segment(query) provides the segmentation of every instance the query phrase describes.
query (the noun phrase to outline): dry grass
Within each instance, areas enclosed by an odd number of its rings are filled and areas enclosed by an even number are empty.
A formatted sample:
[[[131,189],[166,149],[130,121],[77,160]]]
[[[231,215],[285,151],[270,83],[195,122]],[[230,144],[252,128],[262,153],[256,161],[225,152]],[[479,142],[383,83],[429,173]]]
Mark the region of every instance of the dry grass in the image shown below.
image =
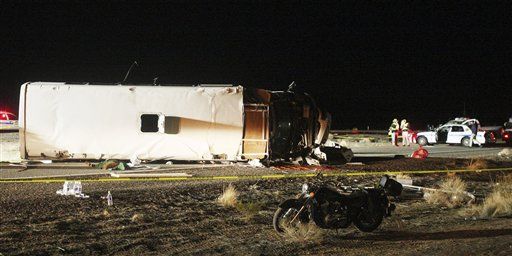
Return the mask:
[[[489,168],[489,164],[488,164],[487,160],[480,158],[476,158],[478,159],[472,159],[467,167],[467,169],[472,170],[478,170],[485,169]]]
[[[497,217],[512,216],[512,191],[506,192],[499,191],[495,191],[488,196],[481,207],[480,216],[483,217]]]
[[[468,197],[465,193],[467,185],[464,181],[457,177],[449,177],[443,181],[440,185],[439,189],[429,192],[425,192],[425,198],[428,203],[433,204],[445,206],[449,208],[454,208],[459,207],[465,204],[468,199]]]
[[[291,225],[283,226],[284,234],[285,239],[292,242],[303,243],[307,242],[312,243],[318,243],[322,241],[325,235],[323,230],[318,227],[313,223],[308,223],[304,224],[300,223],[296,225]]]
[[[254,202],[242,203],[241,202],[236,204],[236,209],[241,212],[244,216],[244,218],[248,220],[251,219],[258,214],[261,210],[263,205],[262,204],[257,202],[255,204]]]
[[[412,179],[412,177],[407,174],[399,173],[396,175],[396,179]]]
[[[411,185],[413,184],[413,180],[412,177],[406,174],[405,174],[400,173],[395,176],[395,180],[403,184],[407,185]]]
[[[462,213],[463,215],[478,216],[482,218],[503,217],[512,216],[512,175],[507,175],[509,176],[502,177],[499,181],[494,187],[492,192],[486,197],[484,201],[481,205],[475,206]]]
[[[136,214],[138,213],[134,214],[131,218],[132,223],[133,222],[140,223],[145,221],[145,216],[142,214]]]
[[[239,193],[236,189],[232,184],[229,184],[224,190],[222,194],[217,198],[217,203],[225,207],[236,207],[237,203],[237,199],[239,195]]]

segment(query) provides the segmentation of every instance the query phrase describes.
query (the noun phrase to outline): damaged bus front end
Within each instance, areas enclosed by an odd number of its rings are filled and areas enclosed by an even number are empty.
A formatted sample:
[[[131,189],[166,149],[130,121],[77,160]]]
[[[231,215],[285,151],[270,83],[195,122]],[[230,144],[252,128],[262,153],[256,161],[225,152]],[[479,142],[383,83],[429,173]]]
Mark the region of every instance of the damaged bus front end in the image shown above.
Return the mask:
[[[245,89],[244,98],[245,111],[243,156],[247,159],[252,159],[256,158],[266,160],[270,162],[291,162],[307,163],[307,158],[311,157],[323,162],[329,158],[344,162],[350,161],[351,153],[343,156],[345,149],[335,144],[325,147],[329,133],[331,121],[331,115],[318,107],[312,97],[306,93],[289,91],[270,91],[259,89]],[[256,138],[250,136],[255,134],[254,129],[254,106],[263,106],[260,111],[268,111],[261,116],[266,118],[266,127],[259,127],[255,130],[262,130],[261,137]],[[259,141],[265,141],[260,147],[260,153],[249,150],[254,148]],[[325,153],[320,152],[321,148]],[[268,151],[263,152],[264,148]]]

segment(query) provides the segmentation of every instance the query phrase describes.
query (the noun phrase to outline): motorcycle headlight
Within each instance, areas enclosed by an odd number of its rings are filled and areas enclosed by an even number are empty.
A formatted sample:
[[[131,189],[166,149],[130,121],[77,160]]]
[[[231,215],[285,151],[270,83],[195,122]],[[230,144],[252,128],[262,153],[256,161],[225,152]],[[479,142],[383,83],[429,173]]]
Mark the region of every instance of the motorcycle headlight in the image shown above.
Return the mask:
[[[305,182],[302,186],[302,193],[307,193],[309,188],[309,185],[306,183]]]

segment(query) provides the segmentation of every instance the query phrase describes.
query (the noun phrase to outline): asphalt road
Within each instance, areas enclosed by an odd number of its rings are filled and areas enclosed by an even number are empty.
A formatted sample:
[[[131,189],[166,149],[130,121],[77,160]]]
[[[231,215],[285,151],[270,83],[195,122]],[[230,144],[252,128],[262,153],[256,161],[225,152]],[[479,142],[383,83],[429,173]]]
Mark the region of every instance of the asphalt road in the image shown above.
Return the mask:
[[[485,158],[495,158],[499,152],[505,148],[505,144],[499,143],[492,146],[488,145],[481,148],[477,146],[470,148],[457,145],[446,145],[446,144],[427,146],[423,147],[429,152],[429,157],[465,158],[476,158],[480,157]],[[391,145],[370,146],[354,147],[352,149],[356,157],[373,156],[400,155],[409,156],[420,147],[416,144],[409,147],[404,147],[400,146],[398,147]]]

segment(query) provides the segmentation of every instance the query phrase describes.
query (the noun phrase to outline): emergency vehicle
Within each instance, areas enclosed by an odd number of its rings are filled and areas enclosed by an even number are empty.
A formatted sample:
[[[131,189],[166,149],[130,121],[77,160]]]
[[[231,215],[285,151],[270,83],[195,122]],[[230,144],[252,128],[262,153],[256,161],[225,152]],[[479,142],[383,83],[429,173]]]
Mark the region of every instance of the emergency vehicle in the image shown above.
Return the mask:
[[[417,134],[417,143],[422,146],[430,144],[460,144],[468,147],[472,146],[471,140],[473,133],[470,127],[471,124],[476,124],[479,128],[479,122],[475,119],[464,119],[459,118],[452,120],[432,131],[421,132]],[[485,131],[478,130],[475,138],[474,139],[473,144],[485,144],[486,140],[485,135]]]

